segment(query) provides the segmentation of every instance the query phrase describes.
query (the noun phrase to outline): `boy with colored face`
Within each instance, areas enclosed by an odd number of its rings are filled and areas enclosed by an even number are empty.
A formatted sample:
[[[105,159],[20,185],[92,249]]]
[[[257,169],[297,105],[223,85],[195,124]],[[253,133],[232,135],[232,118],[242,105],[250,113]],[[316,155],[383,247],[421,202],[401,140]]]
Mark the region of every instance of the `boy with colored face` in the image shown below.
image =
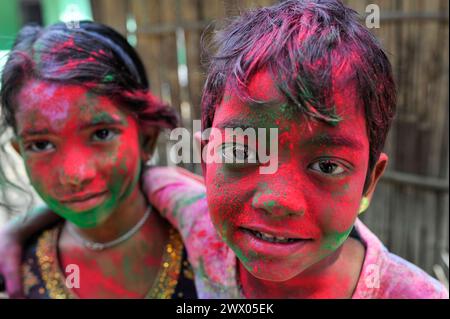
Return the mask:
[[[203,129],[218,130],[224,138],[202,141],[202,146],[207,154],[219,154],[223,160],[203,162],[206,191],[201,183],[179,169],[153,168],[147,174],[147,192],[154,205],[181,230],[196,274],[196,284],[200,297],[207,298],[443,298],[448,298],[448,293],[442,285],[413,265],[387,251],[376,237],[356,217],[368,207],[378,181],[386,168],[388,157],[381,151],[395,111],[395,90],[389,61],[376,40],[357,20],[355,12],[345,7],[338,1],[287,1],[275,6],[247,13],[229,25],[216,39],[218,50],[210,66],[202,103]],[[243,139],[239,142],[227,135],[226,128],[278,129],[277,170],[272,174],[262,174],[260,168],[267,164],[249,161],[259,156],[258,151]],[[227,162],[229,155],[244,158],[245,163]]]

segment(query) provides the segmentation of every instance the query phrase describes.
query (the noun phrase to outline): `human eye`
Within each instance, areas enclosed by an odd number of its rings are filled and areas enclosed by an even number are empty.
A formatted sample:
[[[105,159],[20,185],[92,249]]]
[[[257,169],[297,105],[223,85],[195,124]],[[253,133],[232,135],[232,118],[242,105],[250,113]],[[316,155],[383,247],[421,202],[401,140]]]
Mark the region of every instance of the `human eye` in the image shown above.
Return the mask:
[[[117,130],[103,128],[103,129],[96,130],[91,136],[92,140],[97,142],[100,141],[100,142],[105,141],[109,141],[115,138],[119,133]]]
[[[343,175],[348,169],[345,165],[335,160],[334,160],[326,158],[324,159],[320,159],[312,163],[309,167],[312,170],[324,175],[332,176],[336,176]]]
[[[48,141],[43,140],[41,141],[30,142],[25,145],[25,149],[28,151],[35,153],[44,153],[49,152],[55,149],[55,147],[52,143]]]
[[[250,148],[246,145],[235,143],[228,143],[221,146],[221,155],[225,162],[226,163],[232,164],[257,163],[257,156],[256,151]]]

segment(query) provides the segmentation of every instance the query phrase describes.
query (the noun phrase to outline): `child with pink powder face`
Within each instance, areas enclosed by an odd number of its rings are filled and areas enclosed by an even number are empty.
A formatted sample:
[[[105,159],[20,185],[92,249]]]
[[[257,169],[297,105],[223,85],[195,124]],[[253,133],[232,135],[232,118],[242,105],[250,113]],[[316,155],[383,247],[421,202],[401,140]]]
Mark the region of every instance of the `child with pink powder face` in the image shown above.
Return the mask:
[[[216,36],[217,53],[211,61],[202,101],[202,129],[212,128],[224,132],[225,128],[278,128],[277,170],[272,174],[261,174],[260,169],[265,163],[203,163],[204,180],[179,168],[152,168],[145,173],[147,196],[151,202],[181,233],[194,271],[197,291],[201,298],[448,298],[448,293],[442,285],[415,266],[388,252],[379,240],[357,217],[369,204],[379,179],[387,166],[388,158],[382,150],[395,110],[395,88],[389,61],[375,38],[359,23],[355,12],[343,6],[340,1],[291,1],[245,13]],[[202,141],[202,148],[225,158],[239,154],[247,159],[258,158],[258,152],[245,142],[239,143],[225,135],[220,142]]]

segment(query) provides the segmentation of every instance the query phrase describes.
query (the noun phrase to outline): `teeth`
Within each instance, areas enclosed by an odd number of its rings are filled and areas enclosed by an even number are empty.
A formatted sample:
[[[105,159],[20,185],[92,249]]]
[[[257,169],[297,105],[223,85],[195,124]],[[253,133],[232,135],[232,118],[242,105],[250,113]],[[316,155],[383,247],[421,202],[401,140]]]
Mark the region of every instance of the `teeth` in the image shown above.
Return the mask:
[[[275,243],[289,243],[297,241],[297,239],[282,237],[277,237],[266,233],[254,231],[251,232],[257,237],[266,241],[272,242]]]

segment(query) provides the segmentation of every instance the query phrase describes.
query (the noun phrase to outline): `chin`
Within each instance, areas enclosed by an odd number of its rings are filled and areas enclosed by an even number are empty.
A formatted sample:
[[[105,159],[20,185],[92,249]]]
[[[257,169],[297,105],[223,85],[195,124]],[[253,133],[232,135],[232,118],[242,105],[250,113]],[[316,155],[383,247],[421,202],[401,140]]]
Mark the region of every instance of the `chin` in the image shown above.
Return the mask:
[[[98,210],[93,209],[88,211],[82,212],[72,213],[68,216],[62,216],[67,220],[75,225],[80,228],[85,229],[95,228],[101,225],[109,218],[110,214],[106,214],[103,212],[99,214]]]
[[[285,262],[281,261],[279,262],[275,262],[267,263],[269,262],[260,263],[262,262],[254,263],[243,263],[244,267],[255,277],[261,280],[277,282],[283,282],[291,279],[299,275],[302,271],[302,266],[290,266]]]

